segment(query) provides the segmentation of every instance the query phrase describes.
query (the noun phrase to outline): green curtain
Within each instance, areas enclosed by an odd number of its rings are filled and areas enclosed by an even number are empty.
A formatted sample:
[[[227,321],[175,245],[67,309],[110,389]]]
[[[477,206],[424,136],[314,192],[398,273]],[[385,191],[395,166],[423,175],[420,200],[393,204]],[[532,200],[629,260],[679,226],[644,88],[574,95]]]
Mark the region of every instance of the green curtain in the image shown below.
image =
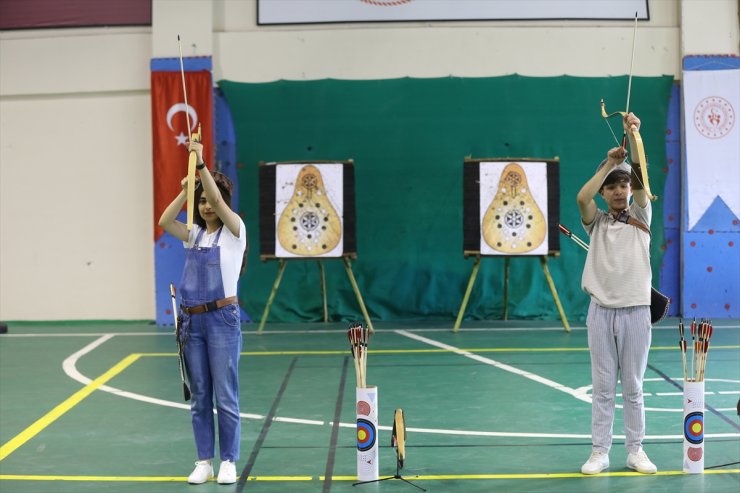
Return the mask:
[[[599,99],[607,101],[607,111],[624,110],[628,77],[526,77],[517,75],[491,78],[449,78],[358,81],[329,80],[258,83],[219,82],[234,117],[239,168],[240,204],[252,243],[249,267],[240,282],[240,295],[249,314],[259,321],[277,274],[277,261],[259,262],[258,193],[258,162],[266,161],[355,159],[358,257],[352,267],[372,320],[455,319],[473,266],[472,259],[464,259],[462,243],[462,169],[464,157],[560,157],[560,196],[561,222],[586,240],[574,197],[616,141],[600,115]],[[672,76],[633,78],[630,107],[642,120],[641,131],[650,163],[651,189],[660,196],[665,182],[665,131]],[[322,316],[319,270],[315,260],[291,260],[288,264],[270,314],[268,322],[318,321]],[[537,258],[513,257],[510,264],[508,317],[558,320],[558,313]],[[586,252],[563,236],[560,255],[547,262],[568,318],[584,320],[589,300],[579,287]],[[503,309],[503,259],[485,257],[481,266],[466,313],[466,319],[498,319]],[[329,308],[332,321],[363,318],[341,260],[325,259]],[[662,200],[653,203],[652,274],[657,279],[663,244]],[[621,141],[621,121],[609,121]]]

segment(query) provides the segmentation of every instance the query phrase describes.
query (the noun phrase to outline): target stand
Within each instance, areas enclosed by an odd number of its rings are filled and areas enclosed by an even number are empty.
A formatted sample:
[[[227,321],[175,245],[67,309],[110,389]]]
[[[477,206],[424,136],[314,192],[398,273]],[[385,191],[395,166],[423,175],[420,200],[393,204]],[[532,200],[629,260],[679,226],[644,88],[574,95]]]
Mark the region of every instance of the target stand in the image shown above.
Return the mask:
[[[319,269],[324,323],[329,321],[327,304],[326,281],[323,261],[341,259],[367,325],[373,332],[373,327],[351,267],[351,260],[357,260],[355,189],[354,160],[340,161],[292,161],[259,163],[260,211],[260,259],[264,261],[277,259],[279,263],[277,275],[260,321],[258,333],[262,333],[288,261],[316,261]]]
[[[400,480],[422,491],[428,491],[400,475],[400,470],[403,468],[405,456],[405,446],[406,432],[405,419],[403,410],[399,408],[394,412],[394,422],[392,430],[392,437],[391,444],[396,450],[396,474],[392,476],[366,481],[353,482],[353,486],[391,480]]]
[[[350,257],[355,255],[346,254],[341,257],[343,261],[347,275],[353,289],[365,321],[371,332],[374,332],[373,326],[351,267]],[[275,298],[284,272],[287,265],[288,261],[299,261],[302,259],[293,259],[279,258],[279,265],[277,275],[260,321],[258,333],[262,333],[272,304]],[[323,321],[328,323],[328,311],[326,283],[324,267],[321,259],[317,259],[320,276],[320,287],[322,295],[323,307]]]
[[[511,257],[523,257],[538,258],[566,332],[571,331],[547,264],[547,256],[559,256],[559,158],[525,158],[497,157],[480,159],[466,158],[463,164],[463,252],[465,258],[473,256],[475,261],[453,330],[457,332],[460,327],[480,265],[481,258],[504,258],[503,320],[507,320],[509,270]]]
[[[472,253],[466,252],[466,257],[470,255],[475,255],[475,260],[473,268],[457,317],[454,327],[454,333],[459,330],[480,265],[481,257],[479,252]],[[566,332],[570,332],[570,326],[559,298],[556,287],[548,268],[547,263],[547,257],[544,255],[539,256],[541,266],[547,281],[563,325]],[[505,256],[504,275],[503,308],[503,320],[507,320],[508,294],[508,284],[510,264],[510,256]]]

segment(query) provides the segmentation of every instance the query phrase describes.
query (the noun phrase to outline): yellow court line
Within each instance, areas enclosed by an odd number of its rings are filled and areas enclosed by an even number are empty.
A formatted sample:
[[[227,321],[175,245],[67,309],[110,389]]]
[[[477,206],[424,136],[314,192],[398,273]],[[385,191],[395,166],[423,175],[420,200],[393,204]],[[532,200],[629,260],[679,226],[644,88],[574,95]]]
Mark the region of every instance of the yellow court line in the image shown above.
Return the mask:
[[[98,388],[103,385],[125,369],[138,359],[142,354],[133,354],[128,356],[94,380],[71,396],[6,443],[0,447],[0,462],[52,423],[87,397]]]
[[[461,348],[460,351],[475,353],[496,353],[519,352],[588,352],[588,347],[580,348]],[[350,352],[347,350],[291,350],[289,351],[251,351],[239,353],[243,356],[279,356],[302,355],[344,355]],[[444,349],[372,349],[367,352],[371,354],[399,354],[422,353],[455,353],[455,351]],[[177,353],[142,353],[141,356],[158,357],[168,357],[177,356]],[[728,349],[740,349],[740,345],[732,345],[728,346],[712,346],[711,350]],[[668,346],[650,347],[651,350],[672,350],[679,351],[679,347]]]
[[[492,480],[513,479],[517,480],[538,479],[580,478],[617,477],[641,477],[650,476],[641,473],[629,471],[616,471],[614,472],[604,472],[597,475],[585,475],[576,472],[570,473],[473,474],[449,475],[408,475],[403,477],[406,479],[420,481],[471,480]],[[92,482],[184,482],[188,479],[184,476],[83,476],[41,475],[21,475],[1,474],[0,480],[33,481],[69,481]],[[326,476],[249,476],[247,481],[312,481],[316,480],[325,481]],[[740,469],[712,469],[703,471],[705,475],[739,474]],[[672,471],[659,471],[654,476],[693,476],[678,470]],[[357,476],[332,476],[332,481],[357,481]],[[390,478],[393,476],[380,476],[380,479]]]
[[[641,473],[629,471],[620,471],[616,472],[605,472],[595,475],[585,475],[581,473],[558,473],[506,474],[485,474],[453,475],[408,475],[404,476],[405,479],[417,481],[426,480],[471,480],[494,479],[541,479],[564,478],[579,478],[614,477],[641,477],[650,476]],[[740,469],[732,469],[726,470],[713,469],[709,470],[705,470],[703,474],[735,474],[740,473]],[[653,475],[669,476],[684,475],[690,476],[682,471],[659,471]],[[333,476],[332,481],[355,481],[358,479],[354,476]],[[324,481],[324,476],[320,476],[319,479]],[[381,476],[381,478],[389,478],[389,476]]]
[[[176,476],[172,477],[168,476],[84,476],[40,475],[22,475],[0,474],[0,480],[33,481],[69,481],[92,482],[187,482],[187,476]],[[247,481],[311,481],[315,479],[313,476],[249,476]],[[215,477],[212,481],[216,481]]]

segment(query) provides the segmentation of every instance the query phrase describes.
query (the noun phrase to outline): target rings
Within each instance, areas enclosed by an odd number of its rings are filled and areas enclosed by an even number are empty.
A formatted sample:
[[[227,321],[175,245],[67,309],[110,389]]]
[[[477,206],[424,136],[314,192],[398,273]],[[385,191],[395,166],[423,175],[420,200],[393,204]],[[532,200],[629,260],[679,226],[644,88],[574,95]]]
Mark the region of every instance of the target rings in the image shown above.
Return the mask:
[[[360,451],[366,451],[371,449],[375,445],[376,439],[376,429],[374,424],[367,420],[361,418],[357,420],[357,449]]]
[[[684,424],[684,431],[685,437],[691,444],[699,444],[703,442],[704,434],[704,417],[702,412],[692,412],[685,417]]]

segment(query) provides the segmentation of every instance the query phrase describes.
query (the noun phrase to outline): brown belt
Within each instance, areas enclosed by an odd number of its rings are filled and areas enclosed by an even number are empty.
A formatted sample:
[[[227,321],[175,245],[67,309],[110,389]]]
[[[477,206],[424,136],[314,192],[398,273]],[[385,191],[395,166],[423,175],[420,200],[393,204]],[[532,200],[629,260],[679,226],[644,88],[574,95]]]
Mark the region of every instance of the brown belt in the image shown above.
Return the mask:
[[[198,314],[211,311],[214,311],[222,307],[238,303],[238,299],[235,295],[234,296],[191,307],[182,307],[183,311],[189,314]]]

